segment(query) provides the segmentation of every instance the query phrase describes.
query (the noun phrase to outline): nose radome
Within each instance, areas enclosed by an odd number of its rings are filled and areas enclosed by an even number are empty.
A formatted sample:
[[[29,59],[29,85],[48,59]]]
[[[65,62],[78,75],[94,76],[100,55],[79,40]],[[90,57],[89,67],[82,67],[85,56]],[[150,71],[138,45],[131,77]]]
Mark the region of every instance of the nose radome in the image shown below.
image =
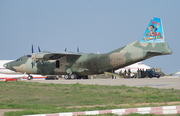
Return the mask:
[[[5,68],[7,68],[8,64],[6,63],[2,66]]]

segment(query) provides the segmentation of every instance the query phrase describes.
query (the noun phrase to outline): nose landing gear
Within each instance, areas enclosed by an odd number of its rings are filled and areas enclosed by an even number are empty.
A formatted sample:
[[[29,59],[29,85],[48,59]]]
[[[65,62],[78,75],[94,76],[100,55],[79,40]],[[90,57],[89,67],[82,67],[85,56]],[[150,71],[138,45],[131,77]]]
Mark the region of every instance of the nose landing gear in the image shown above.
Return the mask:
[[[33,78],[33,76],[29,75],[28,74],[27,80],[32,80]]]

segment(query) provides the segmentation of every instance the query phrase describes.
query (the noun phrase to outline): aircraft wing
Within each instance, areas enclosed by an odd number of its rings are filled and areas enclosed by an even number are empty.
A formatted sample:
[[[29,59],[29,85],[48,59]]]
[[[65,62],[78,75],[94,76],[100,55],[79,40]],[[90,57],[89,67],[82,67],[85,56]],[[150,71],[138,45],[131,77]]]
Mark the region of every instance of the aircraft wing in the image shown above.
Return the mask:
[[[53,60],[58,59],[64,56],[80,56],[82,55],[78,53],[68,52],[41,52],[37,54],[33,54],[32,57],[33,59],[37,61],[38,60]]]

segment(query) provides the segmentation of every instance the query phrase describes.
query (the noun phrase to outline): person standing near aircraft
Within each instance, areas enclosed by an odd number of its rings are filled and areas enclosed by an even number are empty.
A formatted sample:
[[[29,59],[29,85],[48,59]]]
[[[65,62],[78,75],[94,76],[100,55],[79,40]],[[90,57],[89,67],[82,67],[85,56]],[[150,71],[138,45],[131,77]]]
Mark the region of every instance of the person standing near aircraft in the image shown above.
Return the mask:
[[[128,78],[130,78],[131,72],[129,68],[128,71]]]
[[[122,76],[122,70],[120,70],[119,75]]]
[[[140,76],[140,71],[138,67],[137,74],[137,78],[141,77]]]

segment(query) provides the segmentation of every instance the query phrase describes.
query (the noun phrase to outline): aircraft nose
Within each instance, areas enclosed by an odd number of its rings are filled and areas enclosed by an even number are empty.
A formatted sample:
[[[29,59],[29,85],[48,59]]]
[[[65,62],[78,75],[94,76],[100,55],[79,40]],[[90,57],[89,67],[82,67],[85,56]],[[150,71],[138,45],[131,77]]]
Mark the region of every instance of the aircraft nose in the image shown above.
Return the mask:
[[[4,68],[9,69],[10,69],[10,63],[5,63],[3,66]]]
[[[5,68],[7,68],[8,64],[6,63],[2,66]]]

